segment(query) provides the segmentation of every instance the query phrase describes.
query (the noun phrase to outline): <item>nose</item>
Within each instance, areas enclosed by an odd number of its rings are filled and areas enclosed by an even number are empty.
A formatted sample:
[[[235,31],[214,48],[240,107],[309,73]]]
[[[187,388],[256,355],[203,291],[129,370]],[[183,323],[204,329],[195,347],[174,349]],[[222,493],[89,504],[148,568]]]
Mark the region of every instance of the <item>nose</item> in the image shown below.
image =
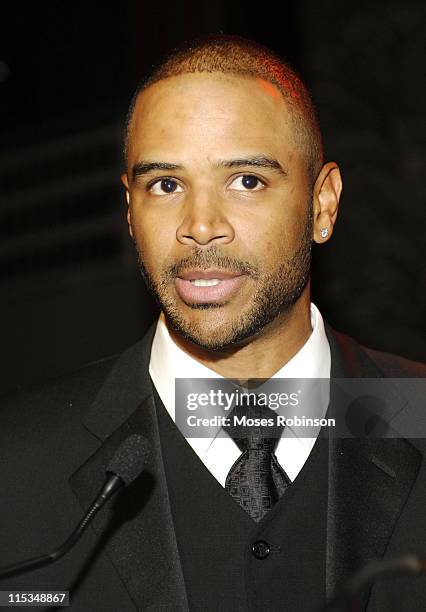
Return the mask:
[[[177,241],[185,245],[208,245],[212,243],[217,244],[226,244],[232,241],[235,235],[234,229],[224,213],[223,208],[217,198],[208,197],[199,195],[186,202],[186,208],[184,217],[176,232]]]

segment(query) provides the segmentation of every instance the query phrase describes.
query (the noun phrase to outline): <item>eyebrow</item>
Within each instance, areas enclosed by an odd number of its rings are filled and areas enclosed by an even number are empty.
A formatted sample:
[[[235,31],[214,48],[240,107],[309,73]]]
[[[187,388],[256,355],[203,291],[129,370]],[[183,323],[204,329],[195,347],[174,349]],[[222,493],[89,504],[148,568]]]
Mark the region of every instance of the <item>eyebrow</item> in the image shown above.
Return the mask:
[[[216,167],[229,168],[254,167],[271,169],[276,171],[283,176],[287,177],[288,173],[283,167],[278,160],[262,155],[257,155],[246,158],[241,158],[226,160],[221,159],[216,163]],[[184,166],[167,162],[151,161],[139,161],[132,168],[132,178],[134,179],[138,177],[149,173],[155,170],[164,170],[168,171],[179,170],[183,170]]]
[[[182,170],[183,166],[175,164],[165,162],[149,161],[140,161],[132,166],[132,178],[134,179],[139,176],[147,174],[154,170],[165,170],[169,171],[176,170]]]
[[[275,170],[282,175],[286,177],[289,176],[287,172],[283,167],[278,160],[262,155],[251,156],[253,157],[228,160],[219,160],[217,165],[221,167],[232,168],[247,167],[252,167],[265,168]]]

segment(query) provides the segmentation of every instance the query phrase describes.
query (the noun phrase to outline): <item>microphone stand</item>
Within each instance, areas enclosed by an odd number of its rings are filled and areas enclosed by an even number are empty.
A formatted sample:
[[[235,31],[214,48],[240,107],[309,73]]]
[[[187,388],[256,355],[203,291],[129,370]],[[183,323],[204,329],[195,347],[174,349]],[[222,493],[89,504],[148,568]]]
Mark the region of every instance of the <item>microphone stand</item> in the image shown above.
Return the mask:
[[[48,565],[55,562],[69,551],[78,541],[96,514],[111,497],[119,490],[125,486],[124,482],[117,474],[110,473],[98,495],[87,512],[69,537],[54,551],[48,554],[34,558],[8,566],[0,568],[0,580]]]

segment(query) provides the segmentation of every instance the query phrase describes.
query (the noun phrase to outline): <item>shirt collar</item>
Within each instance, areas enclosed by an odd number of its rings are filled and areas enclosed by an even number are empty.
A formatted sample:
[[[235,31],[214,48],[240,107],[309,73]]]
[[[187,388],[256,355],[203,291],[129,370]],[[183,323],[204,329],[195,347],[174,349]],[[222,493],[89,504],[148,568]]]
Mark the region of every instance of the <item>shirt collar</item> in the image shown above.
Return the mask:
[[[150,376],[165,407],[173,420],[175,420],[175,378],[221,378],[221,376],[186,353],[174,342],[168,330],[163,312],[158,319],[155,335],[152,344],[149,370]],[[271,378],[329,378],[331,362],[330,350],[325,331],[323,319],[317,307],[311,302],[311,322],[312,332],[308,339],[296,354],[281,368]],[[208,438],[194,438],[189,441],[194,449],[199,454],[207,450],[212,441]],[[319,405],[319,416],[324,416],[324,407]]]

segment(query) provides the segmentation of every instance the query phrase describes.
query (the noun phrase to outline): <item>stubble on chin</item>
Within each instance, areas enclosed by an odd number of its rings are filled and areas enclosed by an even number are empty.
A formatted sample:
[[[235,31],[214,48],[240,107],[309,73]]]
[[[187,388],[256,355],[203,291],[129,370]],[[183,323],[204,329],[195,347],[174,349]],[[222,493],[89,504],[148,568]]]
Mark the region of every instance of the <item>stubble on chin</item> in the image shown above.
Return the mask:
[[[273,321],[280,315],[289,311],[300,297],[309,279],[311,258],[312,232],[312,219],[309,217],[297,250],[292,257],[282,262],[272,274],[260,273],[258,267],[252,267],[246,262],[240,262],[218,255],[216,249],[196,254],[169,268],[158,282],[149,274],[139,254],[139,262],[141,273],[147,286],[165,315],[168,327],[185,340],[211,352],[224,352],[243,344],[260,334]],[[174,279],[180,268],[201,266],[200,259],[204,262],[204,268],[216,266],[225,269],[235,269],[247,273],[254,287],[253,293],[243,308],[226,318],[227,304],[201,304],[181,305],[173,287]],[[191,317],[191,310],[197,315]]]

